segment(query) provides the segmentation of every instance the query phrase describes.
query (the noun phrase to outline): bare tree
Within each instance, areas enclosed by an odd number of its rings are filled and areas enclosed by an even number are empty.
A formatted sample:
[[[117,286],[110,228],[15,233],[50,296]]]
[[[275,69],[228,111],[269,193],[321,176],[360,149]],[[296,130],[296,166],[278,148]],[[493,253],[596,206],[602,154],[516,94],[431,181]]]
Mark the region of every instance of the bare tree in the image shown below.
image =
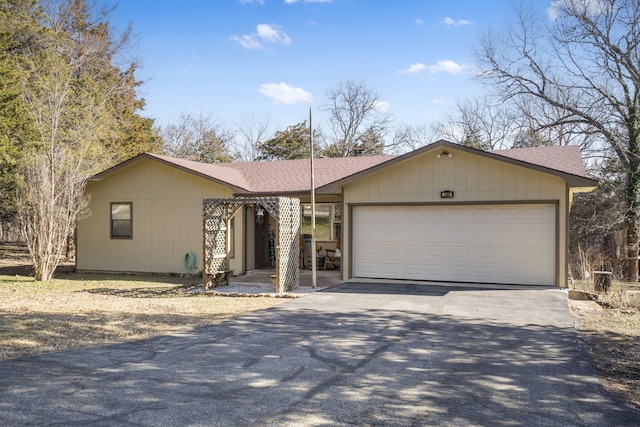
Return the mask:
[[[604,144],[599,132],[579,121],[565,121],[566,111],[539,99],[525,99],[518,97],[513,99],[515,108],[518,113],[514,120],[516,131],[513,143],[513,147],[526,147],[546,145],[579,145],[584,156],[591,158],[603,158],[603,151],[608,151],[609,144]]]
[[[514,109],[502,103],[497,103],[494,98],[486,96],[482,97],[462,100],[457,103],[457,109],[459,116],[459,120],[457,124],[462,131],[462,143],[466,145],[471,145],[477,148],[485,150],[491,150],[509,148],[517,122],[518,115]]]
[[[327,95],[328,101],[322,108],[329,114],[329,126],[331,130],[331,134],[328,139],[329,144],[326,151],[326,155],[341,157],[353,156],[357,153],[356,147],[363,144],[362,138],[366,135],[367,140],[371,140],[371,135],[375,135],[379,139],[383,139],[392,116],[385,112],[384,103],[379,94],[367,87],[364,82],[358,82],[349,80],[328,91]]]
[[[418,125],[402,124],[396,127],[393,131],[393,135],[391,143],[387,144],[387,152],[391,154],[401,154],[406,153],[427,145],[441,138],[438,130],[438,126],[436,122],[429,124],[423,123]]]
[[[80,167],[82,161],[64,145],[54,145],[48,150],[29,155],[23,169],[26,186],[20,197],[21,206],[20,219],[24,237],[31,255],[33,263],[35,279],[41,281],[50,280],[64,253],[64,249],[77,221],[86,210],[89,199],[83,194],[87,175]]]
[[[187,113],[182,113],[177,121],[166,126],[160,131],[165,144],[165,152],[172,156],[208,163],[223,162],[231,162],[233,158],[229,149],[233,137],[232,133],[224,129],[209,115],[200,114],[196,117]]]
[[[629,279],[635,282],[638,278],[638,228],[640,192],[640,3],[636,0],[561,0],[553,3],[547,27],[540,25],[541,19],[528,9],[522,8],[517,13],[517,26],[508,29],[503,37],[488,33],[478,51],[480,61],[485,71],[483,77],[503,92],[505,100],[517,100],[522,103],[537,102],[553,107],[562,113],[545,125],[550,128],[579,124],[586,136],[599,138],[613,149],[626,173],[625,194],[625,224],[627,232],[629,267]]]
[[[270,127],[270,123],[269,119],[257,119],[254,115],[247,118],[237,127],[235,149],[234,157],[239,160],[249,162],[258,160],[260,156],[259,145],[265,141]]]
[[[600,181],[597,189],[591,192],[577,194],[571,207],[570,218],[570,256],[573,260],[572,264],[576,264],[580,254],[580,248],[589,247],[592,242],[597,241],[607,234],[624,229],[625,213],[625,173],[622,169],[620,163],[614,153],[610,150],[603,150],[603,159],[599,159],[597,163],[592,167],[590,172]]]
[[[18,197],[20,222],[33,262],[36,280],[46,281],[50,280],[64,252],[65,245],[85,207],[84,184],[99,163],[90,160],[100,157],[99,140],[108,127],[109,117],[106,113],[106,99],[98,92],[77,83],[78,69],[87,58],[70,54],[59,54],[65,50],[59,45],[57,49],[40,52],[38,60],[25,60],[29,78],[23,82],[22,87],[25,103],[39,135],[39,146],[22,164],[23,188]]]
[[[429,128],[433,140],[442,139],[484,150],[491,150],[509,148],[518,130],[519,122],[519,115],[515,106],[503,105],[490,95],[481,97],[459,100],[454,111],[438,121],[432,122]]]
[[[459,124],[460,119],[453,113],[449,113],[440,120],[432,122],[430,126],[437,140],[442,139],[459,144],[463,144],[464,138],[464,133]]]

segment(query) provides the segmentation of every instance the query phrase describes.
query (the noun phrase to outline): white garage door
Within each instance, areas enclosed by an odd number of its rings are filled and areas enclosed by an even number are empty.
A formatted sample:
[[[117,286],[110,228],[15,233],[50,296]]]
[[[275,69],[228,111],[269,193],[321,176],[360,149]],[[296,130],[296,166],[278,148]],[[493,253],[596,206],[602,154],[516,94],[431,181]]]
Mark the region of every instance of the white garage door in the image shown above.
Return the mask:
[[[449,206],[356,206],[353,210],[353,277],[488,283],[555,285],[556,253],[556,217],[554,205],[540,204],[524,205],[509,205]]]

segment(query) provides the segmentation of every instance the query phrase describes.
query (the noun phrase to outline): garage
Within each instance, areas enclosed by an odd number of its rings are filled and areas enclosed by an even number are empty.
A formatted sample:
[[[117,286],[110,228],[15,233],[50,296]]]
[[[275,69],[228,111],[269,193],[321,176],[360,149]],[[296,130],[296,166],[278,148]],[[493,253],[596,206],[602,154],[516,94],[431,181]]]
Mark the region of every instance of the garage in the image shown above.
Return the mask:
[[[453,205],[394,205],[352,206],[353,278],[424,280],[455,282],[543,285],[556,285],[557,255],[557,203],[514,203],[509,204]]]

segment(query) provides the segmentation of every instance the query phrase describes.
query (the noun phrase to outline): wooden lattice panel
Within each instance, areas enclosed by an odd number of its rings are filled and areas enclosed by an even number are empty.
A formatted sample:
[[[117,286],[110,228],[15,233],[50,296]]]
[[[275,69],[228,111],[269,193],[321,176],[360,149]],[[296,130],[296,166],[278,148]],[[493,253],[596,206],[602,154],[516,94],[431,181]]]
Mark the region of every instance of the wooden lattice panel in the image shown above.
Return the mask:
[[[280,221],[280,207],[279,200],[284,198],[278,197],[261,197],[259,198],[255,198],[259,200],[259,204],[263,206],[276,221],[278,224]]]
[[[279,233],[278,239],[279,243],[279,257],[277,292],[282,292],[293,291],[299,287],[300,225],[301,218],[300,209],[300,203],[299,199],[289,198],[279,198],[279,212],[280,216],[278,229]]]
[[[278,225],[276,260],[276,292],[281,293],[299,288],[299,256],[300,220],[301,216],[299,199],[282,197],[256,197],[254,198],[210,199],[203,199],[203,284],[205,289],[219,282],[214,279],[224,273],[228,273],[228,226],[230,218],[245,204],[262,205],[276,221]]]
[[[211,201],[204,200],[203,205],[203,281],[205,289],[210,286],[209,276],[227,270],[227,221],[226,217],[227,209],[227,205],[221,202]]]

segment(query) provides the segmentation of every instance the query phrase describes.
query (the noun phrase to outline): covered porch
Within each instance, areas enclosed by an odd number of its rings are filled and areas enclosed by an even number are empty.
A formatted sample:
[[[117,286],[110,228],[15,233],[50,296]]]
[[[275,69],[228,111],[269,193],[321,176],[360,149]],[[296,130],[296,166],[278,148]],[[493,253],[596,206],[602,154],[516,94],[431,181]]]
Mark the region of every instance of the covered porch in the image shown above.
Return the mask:
[[[311,285],[311,268],[312,258],[317,257],[317,287],[329,286],[340,281],[341,259],[340,247],[342,227],[342,205],[336,197],[322,197],[316,204],[316,246],[311,245],[311,206],[307,195],[302,197],[281,197],[277,196],[207,199],[203,200],[203,280],[205,289],[225,284],[239,283],[254,284],[275,284],[277,293],[292,291],[299,286]]]

